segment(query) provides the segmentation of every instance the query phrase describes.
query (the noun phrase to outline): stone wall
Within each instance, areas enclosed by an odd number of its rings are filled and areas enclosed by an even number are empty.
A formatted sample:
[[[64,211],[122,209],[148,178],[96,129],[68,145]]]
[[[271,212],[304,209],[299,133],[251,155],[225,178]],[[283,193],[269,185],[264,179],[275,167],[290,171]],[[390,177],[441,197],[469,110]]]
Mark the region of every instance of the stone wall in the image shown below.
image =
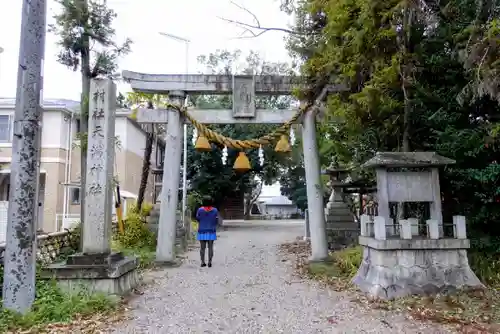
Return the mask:
[[[37,260],[44,264],[48,264],[54,262],[56,259],[65,254],[71,254],[78,251],[80,236],[78,232],[66,230],[61,232],[56,232],[48,234],[42,234],[37,236]],[[5,245],[0,245],[0,260],[2,264],[4,260]]]

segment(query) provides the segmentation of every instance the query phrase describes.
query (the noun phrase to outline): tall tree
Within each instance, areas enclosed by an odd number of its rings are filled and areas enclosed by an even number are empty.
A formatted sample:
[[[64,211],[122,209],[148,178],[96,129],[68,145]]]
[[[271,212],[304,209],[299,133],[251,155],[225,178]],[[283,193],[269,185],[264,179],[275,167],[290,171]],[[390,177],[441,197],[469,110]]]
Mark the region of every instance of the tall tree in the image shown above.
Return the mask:
[[[498,34],[494,35],[496,14],[500,8],[497,4],[478,2],[471,0],[452,0],[441,3],[431,2],[409,2],[396,0],[384,2],[371,0],[343,0],[332,2],[317,0],[305,0],[296,2],[293,10],[298,18],[294,31],[305,33],[289,35],[289,49],[303,65],[300,72],[309,79],[311,87],[321,87],[325,81],[332,84],[348,83],[348,91],[330,94],[327,115],[343,121],[319,125],[321,138],[327,138],[331,143],[323,153],[338,156],[340,161],[358,167],[377,151],[425,150],[434,151],[455,159],[458,164],[446,168],[442,174],[443,207],[445,219],[450,220],[450,215],[462,213],[468,216],[474,233],[487,232],[500,236],[500,230],[494,222],[500,218],[500,210],[494,201],[500,197],[500,188],[497,181],[500,177],[500,148],[491,135],[498,126],[499,107],[496,101],[495,85],[491,75],[495,75],[495,56],[489,52],[497,50]],[[483,25],[477,23],[478,12],[482,18]],[[478,89],[484,93],[477,94]]]
[[[75,71],[80,70],[82,87],[80,117],[81,163],[80,167],[81,171],[81,211],[80,209],[82,224],[85,214],[86,155],[87,151],[86,142],[88,127],[90,83],[91,79],[101,77],[116,77],[117,65],[117,59],[130,51],[131,40],[127,39],[124,43],[120,44],[114,41],[115,31],[112,27],[113,21],[116,17],[116,13],[107,6],[107,2],[88,0],[55,0],[60,6],[60,12],[54,16],[55,22],[49,29],[60,37],[58,44],[61,49],[58,55],[58,61]]]

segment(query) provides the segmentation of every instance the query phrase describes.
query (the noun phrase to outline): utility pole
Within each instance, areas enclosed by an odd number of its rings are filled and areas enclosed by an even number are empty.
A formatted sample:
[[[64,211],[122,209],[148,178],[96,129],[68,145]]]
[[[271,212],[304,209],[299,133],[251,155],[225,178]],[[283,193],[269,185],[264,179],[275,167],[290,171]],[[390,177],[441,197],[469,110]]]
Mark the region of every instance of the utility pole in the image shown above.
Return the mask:
[[[43,84],[42,70],[45,47],[46,23],[46,0],[23,0],[22,12],[21,31],[16,100],[10,182],[10,195],[4,264],[3,303],[4,308],[23,313],[29,312],[35,297],[36,257],[36,222],[38,207],[38,187],[41,143],[40,144],[42,114],[41,99]]]

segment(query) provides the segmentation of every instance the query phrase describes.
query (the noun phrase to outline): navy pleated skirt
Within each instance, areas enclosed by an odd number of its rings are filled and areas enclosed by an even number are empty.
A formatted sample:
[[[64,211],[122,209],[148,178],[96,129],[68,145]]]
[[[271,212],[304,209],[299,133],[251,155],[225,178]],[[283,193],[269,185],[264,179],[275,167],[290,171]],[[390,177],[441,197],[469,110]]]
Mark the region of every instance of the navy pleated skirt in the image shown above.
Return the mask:
[[[202,241],[209,241],[216,240],[217,238],[216,233],[208,232],[201,232],[203,233],[198,232],[197,235],[197,240]]]

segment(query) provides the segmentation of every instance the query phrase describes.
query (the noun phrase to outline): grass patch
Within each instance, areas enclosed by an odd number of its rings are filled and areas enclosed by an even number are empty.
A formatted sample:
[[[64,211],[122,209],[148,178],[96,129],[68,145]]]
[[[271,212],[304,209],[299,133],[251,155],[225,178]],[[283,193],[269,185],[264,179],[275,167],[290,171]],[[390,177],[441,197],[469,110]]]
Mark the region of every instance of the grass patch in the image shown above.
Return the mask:
[[[331,253],[329,259],[323,262],[306,263],[306,269],[307,275],[311,278],[325,283],[335,290],[340,291],[347,290],[352,287],[351,280],[357,272],[362,259],[362,249],[358,246]]]
[[[113,311],[117,309],[119,305],[118,301],[110,298],[102,294],[90,294],[83,292],[76,295],[70,295],[63,292],[58,288],[55,281],[36,280],[36,297],[31,311],[27,314],[23,315],[4,309],[0,310],[0,333],[13,332],[18,333],[22,330],[29,330],[29,332],[43,332],[43,328],[52,323],[68,324],[76,320],[82,320],[98,316],[105,318]]]
[[[112,246],[113,251],[122,252],[126,256],[137,256],[139,264],[138,267],[140,269],[146,269],[152,267],[154,263],[156,255],[156,251],[155,247],[151,246],[144,246],[140,247],[138,246],[134,247],[132,246],[126,247],[121,244],[117,241],[113,239]]]
[[[500,288],[500,253],[494,253],[474,252],[472,249],[468,254],[469,263],[471,268],[481,281],[490,286]]]

